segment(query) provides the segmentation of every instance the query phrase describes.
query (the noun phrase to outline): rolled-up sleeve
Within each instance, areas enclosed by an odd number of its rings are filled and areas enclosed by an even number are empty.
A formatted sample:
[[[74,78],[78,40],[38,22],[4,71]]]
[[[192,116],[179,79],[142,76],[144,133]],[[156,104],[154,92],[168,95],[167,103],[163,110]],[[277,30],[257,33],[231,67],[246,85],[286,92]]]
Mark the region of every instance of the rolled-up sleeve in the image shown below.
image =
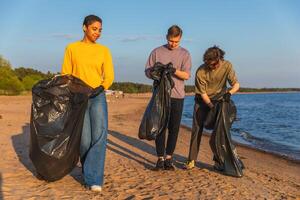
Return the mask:
[[[233,70],[232,64],[229,65],[228,80],[229,84],[232,86],[236,83],[238,82],[237,76],[234,69]]]
[[[154,49],[149,56],[145,66],[145,71],[144,71],[146,76],[151,79],[150,72],[150,68],[153,67],[156,62],[156,53]]]
[[[200,77],[202,76],[199,69],[198,69],[196,74],[195,81],[195,92],[199,94],[203,94],[207,93],[207,82],[206,82],[204,77]]]
[[[187,73],[188,73],[189,77],[191,77],[191,72],[192,62],[191,57],[189,52],[186,52],[186,53],[183,60],[182,68],[181,70]]]

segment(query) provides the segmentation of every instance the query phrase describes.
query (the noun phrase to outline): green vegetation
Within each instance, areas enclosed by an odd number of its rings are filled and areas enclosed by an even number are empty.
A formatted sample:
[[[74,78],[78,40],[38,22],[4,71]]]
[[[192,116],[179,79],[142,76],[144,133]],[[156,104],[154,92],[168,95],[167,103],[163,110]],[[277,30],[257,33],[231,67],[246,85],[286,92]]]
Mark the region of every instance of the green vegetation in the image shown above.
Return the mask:
[[[300,92],[300,88],[240,88],[239,92]]]
[[[138,83],[124,82],[115,82],[117,83],[113,83],[112,87],[109,89],[114,90],[119,90],[124,92],[125,93],[141,93],[152,92],[152,86]],[[300,92],[300,88],[240,88],[239,92]],[[195,87],[192,85],[186,85],[185,88],[185,92],[188,93],[192,93],[195,91]]]
[[[126,82],[114,82],[110,89],[112,90],[116,90],[123,91],[125,93],[143,93],[152,92],[152,86],[150,85],[142,84],[138,83]]]
[[[0,67],[0,92],[7,95],[20,94],[24,89],[24,85],[23,87],[22,83],[15,74],[13,70],[9,67],[7,66],[3,66],[5,67]]]
[[[21,67],[13,69],[9,61],[5,59],[0,55],[0,95],[17,95],[25,92],[31,91],[32,86],[42,79],[47,79],[52,77],[56,74],[50,72],[44,73],[34,69]],[[125,93],[143,93],[152,92],[152,85],[148,85],[144,84],[128,82],[114,82],[110,89],[115,90],[123,91]],[[241,88],[239,92],[289,92],[291,91],[300,92],[300,88]],[[187,93],[191,93],[195,91],[195,87],[191,85],[184,86]]]
[[[22,67],[13,69],[9,61],[5,59],[0,55],[0,95],[16,95],[20,94],[24,92],[31,91],[32,86],[42,79],[50,78],[56,75],[50,72],[49,72],[45,74],[37,70]]]
[[[185,88],[185,92],[187,93],[191,93],[195,92],[195,86],[191,85],[186,85]]]

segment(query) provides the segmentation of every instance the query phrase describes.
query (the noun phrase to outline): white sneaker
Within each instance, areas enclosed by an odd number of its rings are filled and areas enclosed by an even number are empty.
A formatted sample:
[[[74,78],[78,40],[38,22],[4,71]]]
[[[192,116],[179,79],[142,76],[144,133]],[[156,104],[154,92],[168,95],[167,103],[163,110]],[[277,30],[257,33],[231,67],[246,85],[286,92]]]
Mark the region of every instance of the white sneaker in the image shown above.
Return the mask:
[[[101,192],[102,191],[102,187],[98,185],[92,185],[90,188],[91,191],[97,192]]]

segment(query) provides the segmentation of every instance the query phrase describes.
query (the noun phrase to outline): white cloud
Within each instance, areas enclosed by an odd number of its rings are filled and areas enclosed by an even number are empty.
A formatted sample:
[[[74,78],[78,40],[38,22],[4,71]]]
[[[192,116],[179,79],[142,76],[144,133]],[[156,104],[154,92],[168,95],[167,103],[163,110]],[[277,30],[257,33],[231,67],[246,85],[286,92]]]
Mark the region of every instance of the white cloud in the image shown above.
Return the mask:
[[[133,35],[131,36],[115,36],[116,38],[117,39],[122,42],[133,42],[149,40],[160,41],[165,39],[165,36],[153,35]],[[182,38],[182,42],[186,42],[189,43],[193,42],[197,42],[197,41],[191,38]]]
[[[81,37],[79,36],[81,35],[71,34],[54,33],[52,34],[36,37],[28,37],[24,38],[25,41],[30,43],[34,42],[38,42],[45,41],[61,39],[64,40],[75,40]]]
[[[50,37],[53,38],[63,39],[72,40],[77,39],[79,36],[75,34],[68,34],[54,33],[55,34],[51,34]]]

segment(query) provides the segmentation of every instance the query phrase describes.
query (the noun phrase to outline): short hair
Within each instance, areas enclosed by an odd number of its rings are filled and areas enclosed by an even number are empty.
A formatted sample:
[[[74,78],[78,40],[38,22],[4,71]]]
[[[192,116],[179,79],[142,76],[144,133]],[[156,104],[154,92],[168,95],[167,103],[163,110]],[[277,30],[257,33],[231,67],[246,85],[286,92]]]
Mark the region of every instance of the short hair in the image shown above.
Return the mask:
[[[97,21],[101,23],[102,25],[102,19],[99,17],[95,15],[89,15],[85,17],[83,22],[83,26],[84,25],[87,27],[93,23]]]
[[[208,63],[212,61],[222,60],[224,59],[225,51],[224,51],[217,46],[213,46],[213,47],[208,48],[205,52],[203,56],[203,61],[206,63]]]
[[[167,37],[176,37],[180,36],[181,38],[183,31],[182,33],[182,29],[177,25],[172,25],[169,29],[168,28]]]

